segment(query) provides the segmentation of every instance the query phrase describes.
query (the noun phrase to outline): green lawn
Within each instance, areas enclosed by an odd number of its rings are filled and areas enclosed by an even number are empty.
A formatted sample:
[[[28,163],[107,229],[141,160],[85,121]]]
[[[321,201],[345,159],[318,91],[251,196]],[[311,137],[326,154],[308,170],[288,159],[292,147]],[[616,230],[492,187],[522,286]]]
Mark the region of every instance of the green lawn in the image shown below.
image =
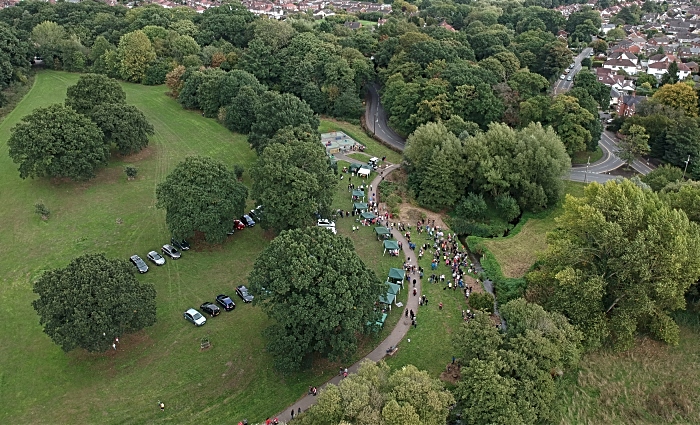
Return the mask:
[[[44,270],[65,265],[74,257],[87,252],[105,252],[108,256],[124,258],[136,253],[142,256],[169,240],[163,211],[154,209],[156,185],[187,155],[209,155],[230,165],[241,164],[248,168],[255,158],[244,136],[235,134],[197,112],[183,110],[177,102],[165,95],[166,88],[124,84],[128,102],[139,107],[153,124],[156,132],[148,149],[132,158],[115,159],[90,182],[78,183],[20,179],[7,154],[6,140],[13,125],[35,108],[63,101],[67,87],[77,81],[79,75],[47,71],[38,74],[34,87],[0,125],[0,192],[2,196],[0,244],[3,248],[0,257],[0,312],[4,318],[0,324],[0,365],[0,423],[220,423],[224,416],[234,423],[243,418],[259,422],[305,394],[308,386],[322,384],[337,370],[334,364],[289,377],[275,374],[259,333],[270,323],[260,309],[239,302],[236,310],[211,320],[202,328],[195,328],[182,318],[182,312],[222,293],[234,294],[234,286],[244,283],[255,259],[267,243],[267,237],[259,227],[238,232],[221,246],[194,245],[181,259],[151,270],[138,278],[156,285],[158,322],[153,327],[121,339],[118,351],[95,356],[79,351],[64,354],[42,331],[32,306],[32,281]],[[46,223],[33,213],[33,204],[40,199],[53,212]],[[139,168],[137,180],[128,182],[122,170],[127,162]],[[209,336],[212,349],[200,353],[200,337]],[[160,399],[168,406],[164,415],[155,405]],[[247,171],[243,180],[249,183]]]
[[[590,157],[590,162],[591,164],[601,159],[603,155],[602,149],[597,145],[595,151],[591,152],[585,151],[575,153],[571,159],[572,161],[572,165],[586,165]]]

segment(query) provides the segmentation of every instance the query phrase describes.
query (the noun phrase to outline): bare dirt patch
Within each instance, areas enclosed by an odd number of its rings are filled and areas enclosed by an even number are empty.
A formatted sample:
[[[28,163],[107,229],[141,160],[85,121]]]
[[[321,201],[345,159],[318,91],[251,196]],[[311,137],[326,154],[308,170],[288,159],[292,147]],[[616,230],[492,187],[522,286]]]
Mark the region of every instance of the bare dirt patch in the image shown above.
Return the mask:
[[[130,155],[122,156],[118,154],[113,153],[113,157],[118,158],[127,163],[132,163],[141,161],[148,158],[152,157],[156,150],[156,148],[152,145],[150,145],[138,152]]]
[[[451,383],[451,384],[456,386],[461,376],[461,370],[460,366],[456,363],[451,363],[446,365],[446,370],[440,374],[440,380]]]

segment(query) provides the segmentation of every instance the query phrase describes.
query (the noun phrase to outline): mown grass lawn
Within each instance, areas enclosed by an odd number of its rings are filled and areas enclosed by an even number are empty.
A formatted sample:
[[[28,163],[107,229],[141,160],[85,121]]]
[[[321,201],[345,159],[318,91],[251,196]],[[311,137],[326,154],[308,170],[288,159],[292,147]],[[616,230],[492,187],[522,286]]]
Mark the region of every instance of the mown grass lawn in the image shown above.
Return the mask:
[[[0,423],[207,423],[236,422],[244,418],[257,422],[280,410],[307,392],[308,386],[322,384],[337,370],[329,365],[292,376],[281,376],[272,370],[272,359],[265,351],[261,331],[271,323],[260,309],[238,302],[236,310],[212,319],[202,328],[196,328],[182,319],[182,312],[222,293],[234,294],[235,285],[244,284],[255,259],[268,242],[268,236],[258,227],[238,232],[220,247],[196,243],[182,258],[137,277],[156,286],[158,323],[144,331],[122,338],[117,351],[92,356],[79,350],[65,354],[43,333],[31,304],[33,299],[32,282],[45,269],[64,266],[73,258],[86,252],[104,252],[111,257],[126,258],[135,253],[142,256],[170,240],[162,211],[155,209],[155,187],[187,155],[209,155],[230,165],[242,164],[247,170],[256,158],[245,137],[228,131],[214,120],[203,118],[199,112],[183,110],[177,102],[165,95],[166,88],[124,84],[128,102],[137,106],[146,114],[156,131],[149,148],[133,157],[113,158],[94,180],[84,183],[19,179],[17,169],[8,157],[6,141],[13,125],[36,108],[63,101],[67,87],[79,80],[77,74],[46,71],[39,73],[31,91],[0,125],[0,219],[4,227],[0,235],[0,313],[4,317],[0,324]],[[34,203],[40,200],[51,210],[51,218],[45,223],[34,213]],[[128,182],[122,168],[127,163],[139,167],[138,179]],[[200,352],[200,338],[209,336],[213,348]],[[160,412],[155,403],[160,400],[166,403],[166,413]],[[379,153],[387,148],[377,145],[373,147]],[[250,183],[247,171],[243,182]]]

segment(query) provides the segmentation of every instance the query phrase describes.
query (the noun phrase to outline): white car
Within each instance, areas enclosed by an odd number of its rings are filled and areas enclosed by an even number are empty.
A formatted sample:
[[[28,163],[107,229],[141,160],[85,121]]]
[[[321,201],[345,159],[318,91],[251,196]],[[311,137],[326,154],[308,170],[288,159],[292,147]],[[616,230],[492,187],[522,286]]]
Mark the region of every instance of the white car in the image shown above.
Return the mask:
[[[337,234],[336,228],[335,227],[335,223],[327,219],[318,219],[317,224],[318,227],[326,228],[332,231],[333,234]]]
[[[166,260],[159,254],[155,251],[151,251],[147,254],[147,258],[154,263],[159,266],[164,265]]]
[[[561,75],[560,78],[562,80],[564,80],[566,78],[565,75]]]
[[[197,326],[201,326],[205,324],[206,322],[206,318],[200,313],[195,309],[191,308],[190,307],[183,315],[185,319],[191,322]]]

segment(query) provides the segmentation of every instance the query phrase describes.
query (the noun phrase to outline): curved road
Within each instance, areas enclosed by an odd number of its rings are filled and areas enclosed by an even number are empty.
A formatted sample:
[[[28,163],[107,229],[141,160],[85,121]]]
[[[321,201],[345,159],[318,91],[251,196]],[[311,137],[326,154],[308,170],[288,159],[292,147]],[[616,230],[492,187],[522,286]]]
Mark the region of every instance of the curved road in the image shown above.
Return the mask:
[[[372,131],[376,138],[393,148],[401,152],[405,149],[405,139],[399,135],[392,129],[388,126],[386,113],[379,99],[378,88],[377,83],[372,83],[367,86],[367,106],[365,112],[365,125],[368,131]]]

